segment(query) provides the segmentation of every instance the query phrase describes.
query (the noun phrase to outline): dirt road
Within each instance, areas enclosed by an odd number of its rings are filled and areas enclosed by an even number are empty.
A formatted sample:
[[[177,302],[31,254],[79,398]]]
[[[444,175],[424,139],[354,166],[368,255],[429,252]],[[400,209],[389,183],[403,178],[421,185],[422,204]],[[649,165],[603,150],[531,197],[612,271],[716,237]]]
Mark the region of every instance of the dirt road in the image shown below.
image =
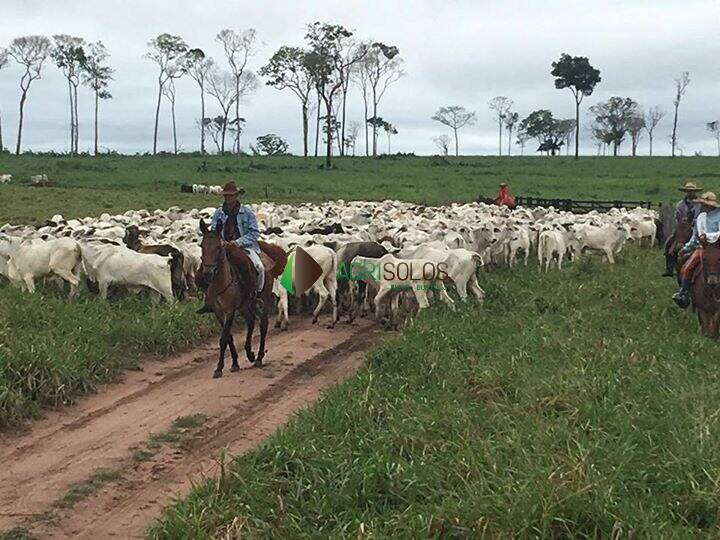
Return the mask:
[[[35,423],[26,435],[0,438],[0,531],[23,526],[39,538],[138,538],[173,498],[187,493],[192,483],[215,472],[223,450],[235,455],[253,448],[285,422],[297,410],[313,402],[322,390],[348,376],[360,366],[363,352],[378,334],[368,321],[360,320],[354,326],[339,325],[331,331],[301,318],[293,320],[289,332],[270,332],[265,368],[253,369],[246,362],[239,373],[230,373],[227,362],[223,379],[211,379],[217,353],[216,341],[171,359],[144,362],[142,372],[129,372],[121,383],[107,386],[93,396]],[[164,444],[140,461],[133,452],[154,436],[168,431],[176,418],[202,414],[207,418],[202,425],[188,432],[180,444]],[[67,509],[58,504],[72,486],[85,485],[98,469],[114,470],[121,477],[105,483]]]

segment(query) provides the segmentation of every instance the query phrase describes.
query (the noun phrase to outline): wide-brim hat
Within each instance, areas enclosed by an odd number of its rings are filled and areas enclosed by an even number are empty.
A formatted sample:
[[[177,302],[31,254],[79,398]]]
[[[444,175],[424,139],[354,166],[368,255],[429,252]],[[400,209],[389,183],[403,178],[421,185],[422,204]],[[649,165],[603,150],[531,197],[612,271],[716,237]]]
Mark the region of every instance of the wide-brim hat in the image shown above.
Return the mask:
[[[501,187],[507,187],[507,183],[503,182],[498,185]]]
[[[687,182],[684,186],[678,188],[679,191],[688,192],[696,192],[701,191],[702,188],[691,182]]]
[[[246,191],[242,188],[238,188],[235,183],[231,181],[225,184],[221,193],[223,195],[236,195],[244,193]]]
[[[705,192],[701,197],[697,199],[700,204],[716,208],[720,208],[720,201],[718,201],[717,196],[712,192]]]

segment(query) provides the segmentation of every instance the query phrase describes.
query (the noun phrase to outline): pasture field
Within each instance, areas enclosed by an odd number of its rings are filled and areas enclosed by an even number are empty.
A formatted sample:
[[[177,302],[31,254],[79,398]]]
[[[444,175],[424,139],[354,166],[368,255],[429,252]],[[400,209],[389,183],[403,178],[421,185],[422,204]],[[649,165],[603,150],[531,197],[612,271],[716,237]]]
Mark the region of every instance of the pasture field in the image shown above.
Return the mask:
[[[478,195],[494,196],[499,182],[508,181],[515,195],[576,198],[666,201],[677,198],[676,188],[679,182],[692,181],[720,191],[720,161],[714,157],[669,158],[665,157],[584,157],[578,160],[563,156],[552,158],[533,156],[508,158],[467,156],[443,158],[437,157],[337,158],[333,170],[323,170],[321,158],[179,155],[143,156],[57,157],[27,154],[17,157],[4,152],[0,157],[0,174],[13,174],[13,184],[0,186],[0,222],[39,222],[59,212],[66,217],[84,217],[142,208],[153,209],[177,205],[184,208],[199,207],[215,204],[219,197],[179,193],[182,183],[222,184],[233,179],[246,188],[247,201],[307,202],[337,199],[351,200],[396,199],[435,204],[476,199]],[[59,185],[55,188],[27,188],[30,176],[44,173]]]
[[[590,257],[547,275],[521,266],[482,276],[488,296],[484,309],[470,304],[454,314],[439,308],[424,312],[401,336],[389,339],[370,353],[367,363],[357,375],[328,391],[314,407],[301,413],[262,446],[225,467],[220,477],[197,487],[188,498],[171,507],[150,532],[151,538],[320,537],[566,537],[709,537],[720,528],[720,415],[720,391],[716,344],[699,337],[694,317],[676,308],[669,299],[672,281],[658,277],[662,259],[657,251],[629,249],[614,268]]]
[[[70,403],[78,396],[94,391],[101,383],[113,380],[124,370],[140,368],[139,358],[142,353],[166,355],[207,339],[215,329],[214,319],[195,316],[196,302],[184,302],[171,306],[164,303],[156,305],[146,296],[120,298],[108,303],[86,293],[78,299],[69,300],[53,286],[40,287],[35,294],[27,294],[4,283],[0,288],[0,430],[17,425],[29,417],[36,416],[42,407],[54,407]]]

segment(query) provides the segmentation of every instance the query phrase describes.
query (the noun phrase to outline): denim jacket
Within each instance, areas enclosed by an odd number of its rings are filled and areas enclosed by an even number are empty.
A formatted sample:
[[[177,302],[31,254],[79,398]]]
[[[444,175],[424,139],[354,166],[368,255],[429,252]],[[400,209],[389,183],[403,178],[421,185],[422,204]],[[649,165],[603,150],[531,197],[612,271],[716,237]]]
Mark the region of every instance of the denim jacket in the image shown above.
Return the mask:
[[[237,215],[237,219],[238,237],[235,241],[239,246],[259,253],[258,239],[260,234],[256,218],[251,208],[245,205],[241,205]],[[229,217],[225,212],[222,206],[215,211],[211,221],[210,228],[215,231],[219,226],[224,239],[224,227],[226,222]]]
[[[702,212],[697,217],[692,237],[683,248],[684,251],[692,251],[698,247],[699,243],[699,237],[704,234],[707,238],[708,243],[715,243],[720,237],[720,209],[716,208],[708,212]]]

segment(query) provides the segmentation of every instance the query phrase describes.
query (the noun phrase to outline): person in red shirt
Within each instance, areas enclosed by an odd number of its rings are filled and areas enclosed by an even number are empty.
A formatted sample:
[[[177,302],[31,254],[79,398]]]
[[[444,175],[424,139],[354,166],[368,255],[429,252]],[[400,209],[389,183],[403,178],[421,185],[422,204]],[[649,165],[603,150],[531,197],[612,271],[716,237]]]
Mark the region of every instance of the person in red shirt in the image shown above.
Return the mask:
[[[498,193],[495,199],[495,204],[501,206],[506,206],[512,209],[515,207],[515,200],[510,193],[509,189],[504,182],[500,184],[500,188]]]

